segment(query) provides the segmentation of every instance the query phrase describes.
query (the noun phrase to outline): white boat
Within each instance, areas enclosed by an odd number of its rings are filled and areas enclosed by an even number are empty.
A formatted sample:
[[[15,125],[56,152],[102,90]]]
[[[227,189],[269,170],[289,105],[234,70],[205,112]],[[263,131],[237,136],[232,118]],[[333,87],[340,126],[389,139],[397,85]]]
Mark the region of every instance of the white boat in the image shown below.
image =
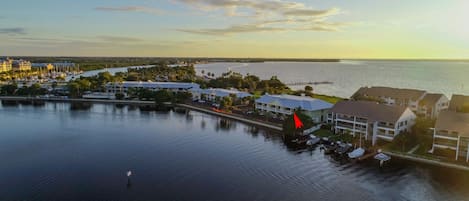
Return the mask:
[[[305,143],[310,146],[311,146],[319,143],[321,139],[315,136],[311,138]]]
[[[391,157],[387,155],[382,153],[379,153],[373,157],[376,159],[381,161],[385,161],[383,162],[390,160],[391,158]]]
[[[352,159],[358,158],[364,155],[365,151],[364,149],[360,147],[361,148],[358,148],[349,153],[348,152],[348,156],[351,160]]]

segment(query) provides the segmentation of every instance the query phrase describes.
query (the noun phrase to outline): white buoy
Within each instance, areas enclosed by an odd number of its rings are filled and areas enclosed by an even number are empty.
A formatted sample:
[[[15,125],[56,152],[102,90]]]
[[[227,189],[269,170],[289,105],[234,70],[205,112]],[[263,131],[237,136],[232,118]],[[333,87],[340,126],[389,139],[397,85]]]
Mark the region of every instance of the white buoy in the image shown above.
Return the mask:
[[[133,174],[132,173],[129,169],[129,171],[127,171],[127,177],[129,177]]]

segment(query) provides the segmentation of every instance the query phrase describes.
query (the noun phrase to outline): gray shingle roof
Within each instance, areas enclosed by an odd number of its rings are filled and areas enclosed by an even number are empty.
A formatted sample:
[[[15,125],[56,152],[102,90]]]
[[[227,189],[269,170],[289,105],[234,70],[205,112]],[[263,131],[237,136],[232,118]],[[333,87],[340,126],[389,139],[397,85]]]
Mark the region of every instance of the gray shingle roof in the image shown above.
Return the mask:
[[[409,89],[405,89],[386,87],[382,87],[376,86],[378,87],[363,87],[358,90],[352,97],[353,98],[358,96],[379,97],[390,97],[396,99],[406,99],[417,100],[425,94],[426,92],[422,90]]]
[[[464,104],[469,104],[469,96],[459,95],[453,95],[450,102],[449,109],[449,110],[456,111],[461,110],[463,108]]]
[[[436,127],[435,125],[436,130],[440,130],[457,131],[460,135],[465,137],[469,137],[469,114],[467,113],[459,113],[452,111],[441,111],[439,115],[436,122]]]
[[[379,104],[375,102],[365,101],[342,101],[335,104],[331,111],[335,113],[367,118],[369,122],[381,121],[384,122],[396,122],[403,114],[407,108],[403,107],[394,106],[390,106],[382,104]]]
[[[423,105],[427,105],[425,106],[431,107],[435,106],[435,104],[445,95],[441,94],[426,94],[422,100],[421,103]]]

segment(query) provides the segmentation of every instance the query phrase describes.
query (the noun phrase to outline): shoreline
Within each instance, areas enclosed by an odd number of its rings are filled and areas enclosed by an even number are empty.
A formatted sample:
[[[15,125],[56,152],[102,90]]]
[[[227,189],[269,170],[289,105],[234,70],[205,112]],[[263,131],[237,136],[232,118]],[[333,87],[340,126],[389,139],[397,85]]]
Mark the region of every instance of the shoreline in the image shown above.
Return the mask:
[[[8,96],[0,96],[0,100],[11,101],[38,101],[57,102],[74,103],[72,102],[91,103],[116,104],[137,105],[151,105],[155,104],[154,101],[146,101],[124,100],[107,100],[93,99],[61,98],[42,98],[30,97]],[[271,130],[278,132],[282,132],[283,129],[281,127],[271,124],[254,120],[248,119],[241,116],[225,113],[216,112],[208,109],[187,104],[172,104],[177,107],[182,107],[190,110],[204,113],[233,120]],[[469,166],[465,166],[441,161],[439,161],[436,159],[430,159],[417,156],[413,155],[406,154],[385,150],[383,150],[383,153],[394,157],[402,159],[419,163],[449,168],[465,171],[469,171]]]
[[[451,163],[440,161],[437,159],[431,159],[420,157],[416,155],[414,155],[399,153],[391,151],[386,151],[384,150],[381,152],[390,156],[406,160],[424,164],[430,165],[455,169],[463,171],[469,171],[469,166],[467,166]]]
[[[66,98],[42,98],[30,97],[8,96],[0,96],[0,100],[11,101],[36,101],[59,102],[64,102],[69,103],[73,102],[90,103],[100,103],[115,104],[138,105],[153,105],[156,103],[153,101],[146,101],[124,100],[112,100],[90,99]],[[225,113],[221,113],[199,107],[186,104],[172,104],[175,106],[182,107],[191,110],[205,113],[221,117],[232,119],[240,122],[265,128],[279,132],[283,130],[281,127],[271,124],[249,119],[234,115]]]

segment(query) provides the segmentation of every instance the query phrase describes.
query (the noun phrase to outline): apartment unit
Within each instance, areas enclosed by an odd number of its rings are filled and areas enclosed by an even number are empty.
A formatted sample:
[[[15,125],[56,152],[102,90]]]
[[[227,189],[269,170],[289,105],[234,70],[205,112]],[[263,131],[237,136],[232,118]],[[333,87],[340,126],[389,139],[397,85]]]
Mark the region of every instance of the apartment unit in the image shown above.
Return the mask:
[[[440,112],[449,108],[449,100],[445,95],[441,94],[439,94],[427,93],[421,101],[420,99],[418,110],[418,114],[424,116],[428,118],[437,118]]]
[[[12,63],[8,60],[0,60],[0,72],[4,72],[11,71],[12,69]]]
[[[391,141],[398,135],[404,132],[409,132],[411,127],[415,122],[416,115],[407,107],[391,106],[369,101],[340,101],[330,111],[328,118],[328,123],[332,125],[332,128],[335,133],[348,133],[354,136],[358,134],[364,136],[366,140],[372,140],[373,146],[378,140]]]
[[[49,71],[50,70],[54,69],[54,66],[50,63],[32,63],[31,65],[32,69],[47,70]]]
[[[257,111],[263,112],[267,112],[278,115],[291,115],[295,109],[299,109],[305,114],[311,117],[311,120],[316,123],[325,122],[329,111],[329,109],[333,107],[333,105],[325,101],[309,97],[304,96],[280,95],[272,95],[266,94],[261,97],[255,101],[255,107]]]
[[[11,61],[12,65],[12,70],[17,71],[27,71],[31,70],[31,66],[32,66],[31,62],[23,60],[13,60]]]
[[[235,89],[229,89],[213,88],[205,89],[196,88],[189,90],[192,94],[193,98],[193,100],[201,100],[213,102],[217,100],[221,100],[224,97],[234,97],[238,99],[240,99],[253,96],[252,95],[252,94],[245,92],[239,91]]]
[[[469,113],[460,113],[452,111],[442,111],[439,115],[435,126],[433,138],[433,145],[432,152],[437,153],[443,150],[452,154],[454,154],[455,159],[458,160],[462,158],[467,161],[469,161],[469,148],[468,150],[469,142]]]
[[[411,109],[415,113],[423,115],[429,118],[436,118],[439,112],[448,108],[449,102],[448,98],[442,94],[430,94],[425,91],[421,90],[409,89],[405,89],[386,87],[361,87],[350,99],[357,100],[362,100],[377,101],[384,104],[392,106],[396,106],[407,107]]]
[[[192,89],[197,89],[201,87],[198,84],[194,83],[190,83],[168,82],[148,82],[128,81],[124,81],[126,82],[121,82],[107,83],[106,86],[106,92],[115,94],[116,93],[123,93],[127,95],[129,89],[133,88],[136,89],[148,89],[152,91],[167,90],[175,92],[188,92]]]
[[[449,110],[451,111],[460,112],[469,113],[469,96],[459,95],[453,95],[450,102],[449,106]]]

